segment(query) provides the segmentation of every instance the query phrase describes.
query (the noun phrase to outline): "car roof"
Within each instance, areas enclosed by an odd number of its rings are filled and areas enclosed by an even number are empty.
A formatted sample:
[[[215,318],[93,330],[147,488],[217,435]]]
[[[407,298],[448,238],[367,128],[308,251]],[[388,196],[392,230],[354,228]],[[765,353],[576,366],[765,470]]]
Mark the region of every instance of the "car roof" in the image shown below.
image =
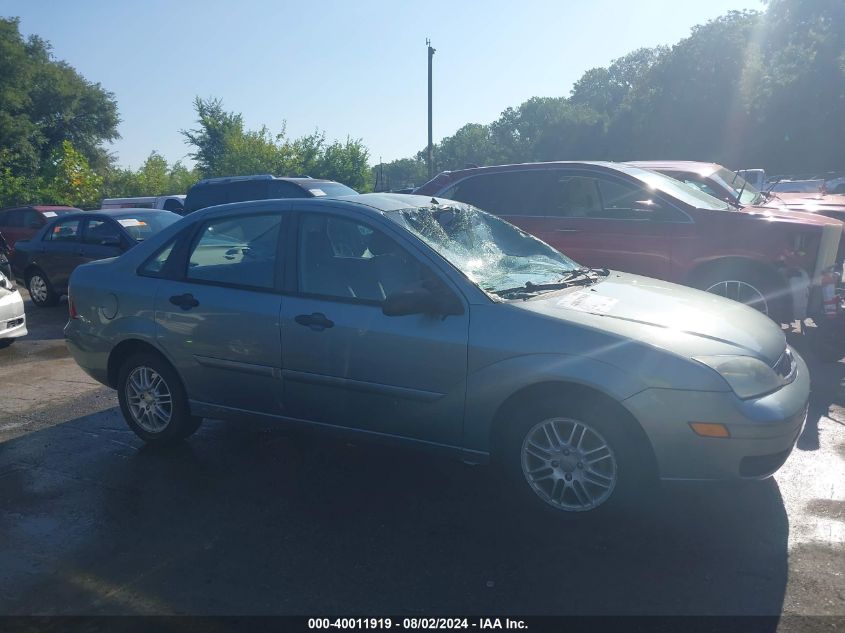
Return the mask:
[[[539,169],[557,166],[566,166],[570,167],[587,166],[596,166],[608,168],[615,168],[615,163],[608,161],[550,161],[546,162],[530,162],[478,167],[471,167],[463,169],[447,171],[443,171],[438,175],[445,175],[450,177],[474,175],[486,173],[495,173],[501,171],[507,171],[523,169]]]
[[[82,211],[79,208],[61,205],[20,205],[16,206],[7,207],[0,209],[0,211],[4,211],[22,209],[31,209],[39,212],[60,211]]]
[[[385,213],[409,208],[427,206],[431,204],[433,199],[431,196],[389,193],[368,193],[347,196],[331,197],[265,199],[250,201],[244,201],[212,206],[201,209],[190,214],[185,217],[206,217],[234,211],[247,213],[251,210],[266,210],[267,206],[277,203],[288,204],[295,201],[297,210],[303,210],[336,209],[340,207],[363,209],[370,212]]]
[[[715,163],[698,161],[676,160],[669,161],[663,160],[651,160],[647,161],[626,161],[626,164],[645,169],[656,170],[696,172],[703,176],[711,174],[716,171],[723,168],[721,165]]]
[[[304,185],[318,183],[330,183],[337,182],[329,179],[313,178],[305,176],[301,177],[279,177],[269,174],[223,177],[208,178],[198,181],[194,186],[202,185],[225,184],[236,182],[240,182],[278,180],[290,182],[299,185]]]

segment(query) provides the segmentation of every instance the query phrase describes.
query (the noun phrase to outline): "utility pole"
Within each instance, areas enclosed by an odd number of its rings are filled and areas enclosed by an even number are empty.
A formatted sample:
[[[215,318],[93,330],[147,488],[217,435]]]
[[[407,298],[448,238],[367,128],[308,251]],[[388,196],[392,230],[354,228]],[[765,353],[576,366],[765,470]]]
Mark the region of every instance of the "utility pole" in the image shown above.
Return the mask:
[[[427,167],[429,179],[433,177],[433,145],[432,122],[432,63],[435,50],[431,45],[430,41],[427,37],[426,42],[428,53],[428,134],[427,157]]]

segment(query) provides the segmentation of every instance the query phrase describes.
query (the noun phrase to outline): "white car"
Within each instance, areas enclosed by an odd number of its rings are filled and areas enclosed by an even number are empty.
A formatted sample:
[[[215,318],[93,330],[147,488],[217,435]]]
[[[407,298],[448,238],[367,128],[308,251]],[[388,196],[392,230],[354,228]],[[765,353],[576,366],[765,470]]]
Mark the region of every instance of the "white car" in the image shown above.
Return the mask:
[[[14,284],[0,266],[0,349],[7,347],[17,339],[27,334],[26,321],[23,299]]]

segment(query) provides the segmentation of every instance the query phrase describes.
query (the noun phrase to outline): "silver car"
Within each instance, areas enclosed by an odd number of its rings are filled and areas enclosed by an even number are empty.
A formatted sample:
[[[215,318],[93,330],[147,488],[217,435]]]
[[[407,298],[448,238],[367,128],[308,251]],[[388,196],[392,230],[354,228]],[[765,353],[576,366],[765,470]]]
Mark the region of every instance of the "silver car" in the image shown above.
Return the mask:
[[[647,496],[642,485],[656,478],[704,480],[769,477],[789,456],[806,418],[810,384],[807,366],[787,344],[779,327],[754,309],[707,293],[622,272],[583,268],[544,243],[501,220],[465,204],[417,196],[372,194],[336,199],[269,200],[212,207],[190,215],[120,257],[81,266],[71,276],[67,343],[76,361],[92,377],[117,390],[122,412],[132,430],[147,442],[166,443],[192,435],[203,418],[235,419],[250,416],[443,451],[471,463],[494,461],[517,496],[539,507],[570,513],[624,506]]]

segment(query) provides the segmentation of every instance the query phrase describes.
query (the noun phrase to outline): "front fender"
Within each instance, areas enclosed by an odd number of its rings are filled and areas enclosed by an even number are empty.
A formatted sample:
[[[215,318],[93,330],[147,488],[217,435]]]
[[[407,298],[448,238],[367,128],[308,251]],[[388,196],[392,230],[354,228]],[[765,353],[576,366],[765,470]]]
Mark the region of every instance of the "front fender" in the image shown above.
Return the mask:
[[[602,361],[577,355],[555,354],[528,354],[505,359],[484,367],[474,372],[468,377],[463,445],[466,449],[488,453],[490,449],[492,424],[500,407],[512,396],[525,388],[536,384],[557,382],[581,385],[598,391],[619,402],[647,388],[646,384],[638,377]]]

